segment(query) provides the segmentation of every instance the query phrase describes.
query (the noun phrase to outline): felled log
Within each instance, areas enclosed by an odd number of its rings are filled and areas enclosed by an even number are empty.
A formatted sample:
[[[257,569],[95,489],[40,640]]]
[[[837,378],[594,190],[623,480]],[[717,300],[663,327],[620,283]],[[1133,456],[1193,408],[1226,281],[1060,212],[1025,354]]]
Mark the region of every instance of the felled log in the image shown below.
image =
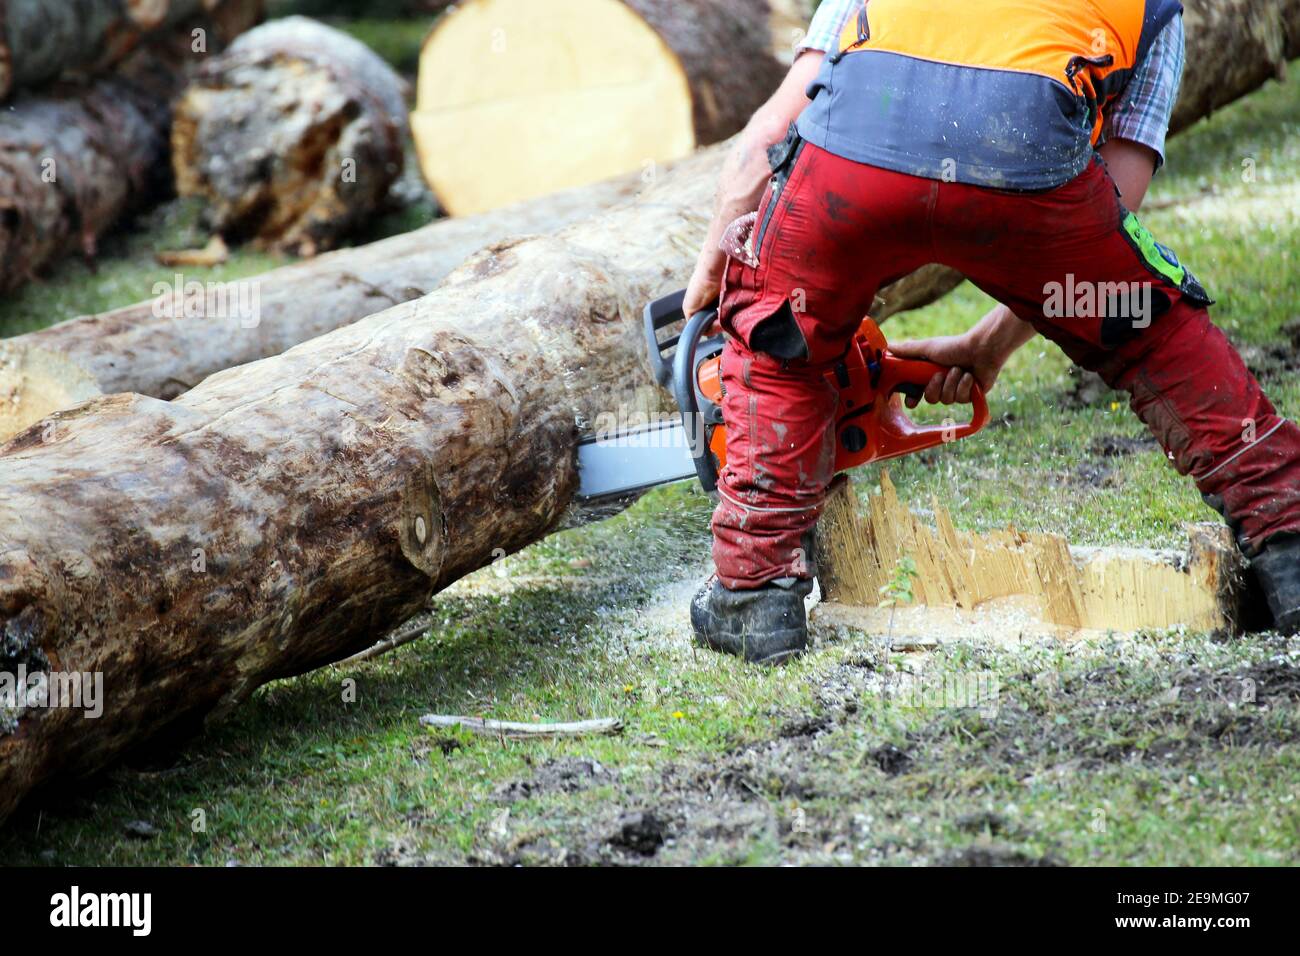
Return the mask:
[[[772,54],[771,8],[766,0],[501,0],[471,0],[450,9],[436,24],[421,51],[417,103],[411,122],[425,178],[445,209],[460,216],[677,159],[737,132],[779,83],[784,68]]]
[[[51,413],[104,393],[128,392],[173,399],[214,372],[281,353],[291,347],[389,307],[427,294],[470,254],[509,235],[550,232],[600,212],[634,195],[641,184],[637,177],[626,177],[475,216],[446,220],[359,248],[334,252],[236,283],[210,287],[170,270],[160,275],[153,299],[101,314],[79,318],[0,342],[0,442]]]
[[[0,293],[7,292],[32,279],[41,266],[74,249],[93,259],[98,238],[135,204],[166,189],[157,172],[166,168],[166,131],[169,117],[168,100],[179,84],[181,63],[143,49],[116,74],[94,81],[88,88],[72,87],[53,94],[21,94],[0,115]]]
[[[1178,132],[1273,78],[1284,76],[1287,61],[1300,57],[1300,0],[1185,0],[1186,68],[1181,89],[1171,122],[1171,132]]]
[[[946,634],[955,641],[978,636],[1009,640],[1046,636],[1069,638],[1181,627],[1198,631],[1231,631],[1239,621],[1244,590],[1243,561],[1226,526],[1192,525],[1187,550],[1073,547],[1060,535],[1009,529],[985,533],[957,531],[946,509],[935,500],[932,517],[924,520],[904,507],[887,473],[882,474],[880,491],[861,503],[850,482],[841,480],[832,491],[818,528],[819,575],[826,604],[819,610],[820,618],[914,638]],[[913,600],[904,606],[881,608],[882,597],[906,557],[914,563]]]
[[[55,771],[90,772],[141,739],[236,704],[267,680],[307,671],[368,647],[378,632],[413,616],[434,592],[494,559],[540,538],[562,521],[578,483],[574,440],[605,409],[660,409],[665,398],[651,383],[640,328],[641,305],[687,281],[714,185],[690,160],[639,201],[549,236],[496,243],[471,259],[433,292],[270,358],[216,374],[172,403],[130,394],[103,397],[37,425],[0,448],[0,632],[0,671],[102,673],[104,713],[93,721],[71,708],[24,707],[0,722],[0,816]]]
[[[209,50],[254,21],[260,10],[261,0],[227,0],[210,14],[191,19],[176,33],[157,36],[131,54],[115,72],[83,84],[60,85],[45,92],[19,94],[0,113],[0,294],[31,280],[47,263],[74,250],[93,258],[98,238],[130,210],[169,191],[166,135],[170,120],[169,102],[181,86],[187,66],[196,61],[189,29],[202,27]]]
[[[212,0],[0,0],[0,100],[7,99],[16,89],[36,87],[67,74],[91,74],[115,64],[136,48],[142,38],[153,32],[170,28],[218,5]]]
[[[202,65],[177,105],[172,134],[174,170],[179,194],[204,196],[208,221],[214,230],[234,240],[253,239],[261,246],[308,256],[332,246],[376,211],[402,170],[408,131],[401,79],[375,52],[345,33],[304,17],[291,17],[270,22],[239,37],[228,50]]]

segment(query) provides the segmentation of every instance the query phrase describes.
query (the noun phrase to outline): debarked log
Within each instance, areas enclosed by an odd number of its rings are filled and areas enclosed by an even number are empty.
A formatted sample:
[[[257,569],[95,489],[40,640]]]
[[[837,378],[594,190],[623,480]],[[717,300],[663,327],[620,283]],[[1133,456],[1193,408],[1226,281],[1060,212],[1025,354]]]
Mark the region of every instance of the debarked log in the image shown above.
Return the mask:
[[[470,254],[510,235],[548,232],[584,219],[633,196],[642,184],[634,176],[541,198],[475,217],[435,222],[418,230],[353,249],[342,250],[236,282],[204,283],[177,269],[160,272],[154,298],[105,313],[77,318],[0,342],[0,440],[7,439],[52,412],[103,394],[128,391],[170,400],[215,372],[281,353],[295,345],[429,292]]]

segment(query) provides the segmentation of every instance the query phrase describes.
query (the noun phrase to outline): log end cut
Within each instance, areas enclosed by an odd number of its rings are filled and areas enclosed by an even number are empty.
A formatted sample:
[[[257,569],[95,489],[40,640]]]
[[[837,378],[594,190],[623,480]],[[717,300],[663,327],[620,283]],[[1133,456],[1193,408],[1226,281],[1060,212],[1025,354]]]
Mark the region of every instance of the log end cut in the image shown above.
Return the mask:
[[[36,347],[0,342],[0,444],[51,414],[99,395],[100,391],[93,377],[86,371],[59,355]]]
[[[454,215],[466,215],[674,160],[737,131],[779,82],[782,68],[772,54],[766,0],[687,0],[669,5],[653,0],[471,0],[448,11],[427,39],[421,52],[416,111],[410,117],[424,175],[443,208]]]

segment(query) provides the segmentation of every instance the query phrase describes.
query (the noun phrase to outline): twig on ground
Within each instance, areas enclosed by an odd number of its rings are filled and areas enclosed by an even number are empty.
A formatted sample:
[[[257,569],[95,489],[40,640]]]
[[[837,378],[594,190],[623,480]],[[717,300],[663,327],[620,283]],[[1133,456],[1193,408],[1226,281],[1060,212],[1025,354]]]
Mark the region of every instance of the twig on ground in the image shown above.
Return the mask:
[[[528,723],[492,720],[471,717],[429,714],[421,717],[419,722],[422,726],[445,728],[460,726],[472,732],[488,736],[501,737],[520,737],[608,735],[620,733],[624,725],[620,718],[605,718],[573,722],[547,723]]]
[[[423,636],[432,625],[432,620],[426,618],[418,623],[411,623],[391,635],[373,646],[338,662],[336,666],[356,664],[384,654],[396,648],[412,642]]]

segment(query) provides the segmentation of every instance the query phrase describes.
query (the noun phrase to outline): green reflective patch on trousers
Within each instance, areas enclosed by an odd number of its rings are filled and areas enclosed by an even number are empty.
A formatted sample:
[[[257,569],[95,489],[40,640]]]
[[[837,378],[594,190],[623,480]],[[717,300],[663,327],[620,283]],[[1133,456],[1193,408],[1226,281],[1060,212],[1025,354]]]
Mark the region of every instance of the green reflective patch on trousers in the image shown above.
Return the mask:
[[[1170,251],[1166,256],[1166,250],[1157,243],[1151,234],[1138,220],[1133,212],[1127,211],[1121,224],[1133,244],[1141,254],[1149,267],[1170,281],[1173,286],[1181,288],[1186,276],[1186,270]]]

